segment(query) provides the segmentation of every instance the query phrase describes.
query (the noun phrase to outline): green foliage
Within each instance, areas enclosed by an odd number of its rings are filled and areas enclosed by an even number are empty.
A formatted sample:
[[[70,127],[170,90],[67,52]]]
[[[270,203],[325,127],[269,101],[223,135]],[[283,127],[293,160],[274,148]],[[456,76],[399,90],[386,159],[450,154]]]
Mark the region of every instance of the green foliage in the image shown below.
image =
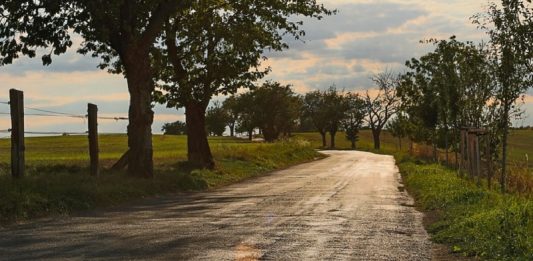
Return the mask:
[[[187,128],[186,123],[178,120],[178,121],[171,123],[165,123],[162,127],[161,131],[163,131],[165,135],[185,135],[187,132]]]
[[[234,100],[230,104],[236,117],[237,132],[248,132],[250,139],[254,130],[258,128],[261,130],[266,141],[271,142],[278,139],[281,134],[290,134],[292,130],[296,128],[301,109],[301,98],[293,92],[290,85],[282,85],[277,82],[267,81],[261,86],[248,92],[235,96]]]
[[[266,144],[245,142],[239,139],[223,138],[212,138],[211,142],[217,163],[217,170],[192,170],[181,161],[186,160],[186,136],[154,136],[154,142],[157,161],[156,174],[152,180],[130,178],[125,173],[104,171],[100,178],[90,177],[87,166],[86,146],[81,146],[77,137],[28,138],[29,144],[28,151],[35,151],[41,145],[48,153],[28,153],[28,176],[17,181],[5,174],[0,175],[0,223],[20,221],[43,216],[69,214],[76,211],[119,205],[125,202],[155,195],[161,195],[183,191],[195,191],[218,187],[236,182],[274,170],[321,157],[306,141],[294,140]],[[113,162],[122,155],[117,151],[122,150],[126,140],[126,136],[110,136],[103,139],[104,158],[111,157]],[[66,161],[64,156],[71,156],[76,159],[66,166],[55,165]],[[115,154],[110,152],[117,144],[121,144]],[[1,157],[1,162],[7,162],[9,158]],[[1,147],[8,147],[4,142],[0,142]],[[55,152],[49,151],[52,145]]]
[[[276,82],[266,82],[261,87],[251,91],[254,100],[253,107],[247,109],[254,111],[256,122],[261,130],[266,141],[271,142],[277,140],[281,134],[288,134],[296,125],[301,108],[301,102],[299,97],[292,90],[290,85],[282,85]]]
[[[159,87],[163,90],[160,101],[170,107],[181,107],[191,103],[209,104],[211,97],[221,94],[235,94],[239,88],[254,88],[254,82],[264,77],[271,69],[261,67],[265,51],[281,51],[288,48],[287,39],[299,39],[304,36],[302,17],[320,19],[324,16],[334,13],[312,0],[297,1],[263,0],[232,1],[226,0],[207,0],[205,1],[193,1],[191,7],[183,12],[178,13],[166,23],[164,32],[159,39],[161,47],[152,51],[154,56],[161,59],[153,59],[154,67],[158,69],[156,74],[161,83]]]
[[[316,129],[320,134],[324,136],[327,131],[328,125],[327,105],[322,92],[318,90],[305,94],[303,99],[302,116],[305,118],[310,119]],[[322,145],[325,147],[325,144]]]
[[[211,135],[216,136],[222,136],[225,131],[229,121],[229,117],[227,112],[217,100],[207,111],[206,116],[205,122],[206,121],[207,132]]]
[[[510,195],[504,195],[478,187],[468,181],[458,177],[455,172],[438,165],[424,165],[416,164],[410,161],[405,161],[400,163],[400,169],[404,177],[404,181],[409,191],[416,199],[418,205],[426,210],[435,212],[438,216],[438,221],[429,227],[435,241],[452,245],[454,251],[485,259],[502,260],[531,260],[533,256],[533,205],[529,199]]]
[[[349,102],[344,96],[344,94],[338,91],[335,85],[331,85],[327,90],[321,91],[319,90],[312,92],[306,94],[303,99],[302,116],[313,123],[315,127],[323,137],[323,145],[325,148],[325,136],[328,131],[330,134],[332,143],[335,141],[336,134],[343,125],[343,121],[350,115],[347,111],[351,108]],[[335,148],[335,143],[330,145]]]
[[[364,119],[366,115],[366,111],[365,102],[358,94],[348,93],[344,98],[348,109],[345,113],[344,119],[342,121],[342,125],[346,135],[346,137],[352,144],[352,149],[356,149],[356,143],[359,138],[359,131],[362,126]]]

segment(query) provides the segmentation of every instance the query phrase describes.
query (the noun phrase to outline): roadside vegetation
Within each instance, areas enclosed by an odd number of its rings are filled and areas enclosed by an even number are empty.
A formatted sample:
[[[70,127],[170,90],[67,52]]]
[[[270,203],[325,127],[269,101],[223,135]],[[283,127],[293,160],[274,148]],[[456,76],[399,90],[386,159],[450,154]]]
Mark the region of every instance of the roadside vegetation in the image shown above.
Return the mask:
[[[309,142],[297,139],[282,141],[274,143],[256,143],[234,138],[209,138],[218,167],[212,170],[191,168],[186,162],[186,136],[154,136],[154,157],[158,163],[155,167],[156,173],[153,179],[131,178],[124,172],[104,171],[99,178],[89,176],[86,137],[74,137],[51,137],[27,138],[28,175],[23,179],[12,179],[9,174],[7,153],[2,153],[0,159],[2,163],[0,178],[0,223],[4,224],[52,215],[65,215],[73,212],[113,206],[141,198],[179,192],[204,190],[215,188],[267,173],[274,170],[323,157],[312,148]],[[119,158],[127,136],[101,136],[101,154],[108,167]],[[7,151],[9,147],[9,140],[0,140],[0,151]]]
[[[533,204],[532,197],[523,197],[511,194],[502,194],[497,191],[489,190],[485,187],[478,187],[472,182],[457,176],[457,172],[436,164],[427,164],[404,159],[399,162],[399,166],[408,190],[415,198],[418,206],[427,213],[426,218],[433,219],[428,228],[435,242],[449,244],[454,252],[459,252],[469,256],[493,260],[533,260]]]

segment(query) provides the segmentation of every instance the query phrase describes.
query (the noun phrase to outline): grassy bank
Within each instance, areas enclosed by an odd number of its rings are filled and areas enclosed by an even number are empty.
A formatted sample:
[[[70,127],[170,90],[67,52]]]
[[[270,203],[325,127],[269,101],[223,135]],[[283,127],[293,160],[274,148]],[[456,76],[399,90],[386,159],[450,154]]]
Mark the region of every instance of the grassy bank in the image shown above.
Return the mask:
[[[505,195],[483,188],[479,188],[471,182],[456,176],[456,172],[445,168],[439,165],[427,165],[417,164],[411,161],[406,161],[399,164],[406,185],[409,191],[415,198],[418,206],[427,212],[432,221],[428,229],[434,241],[450,245],[454,251],[488,260],[533,260],[533,202],[530,198],[511,195]]]
[[[154,136],[154,155],[156,170],[154,179],[149,180],[126,177],[124,173],[103,172],[99,179],[88,176],[86,137],[61,137],[31,138],[27,139],[27,152],[28,175],[20,180],[13,180],[7,173],[7,158],[3,152],[0,159],[4,174],[0,174],[0,222],[5,224],[50,215],[62,215],[77,211],[117,205],[134,199],[183,191],[205,190],[233,183],[274,170],[321,157],[307,142],[299,140],[288,141],[271,144],[251,143],[239,139],[225,138],[212,138],[210,142],[217,165],[216,170],[190,170],[183,162],[186,158],[186,136]],[[103,162],[108,166],[120,157],[125,148],[125,136],[102,136],[100,140]],[[0,150],[6,149],[8,141],[3,140],[0,144]]]

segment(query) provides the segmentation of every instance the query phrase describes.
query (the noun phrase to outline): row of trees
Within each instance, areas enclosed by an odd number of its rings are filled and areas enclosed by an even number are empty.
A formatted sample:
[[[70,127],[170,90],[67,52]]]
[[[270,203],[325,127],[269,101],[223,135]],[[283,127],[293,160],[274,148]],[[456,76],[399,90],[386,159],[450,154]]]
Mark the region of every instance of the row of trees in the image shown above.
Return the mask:
[[[269,70],[260,68],[264,50],[280,51],[288,47],[285,41],[291,37],[298,39],[304,35],[299,18],[306,17],[319,19],[333,12],[313,0],[292,1],[274,0],[249,0],[241,1],[219,0],[156,0],[150,1],[132,0],[110,1],[95,0],[91,1],[79,0],[47,1],[35,0],[5,0],[0,3],[0,65],[10,64],[21,56],[35,57],[40,54],[44,65],[52,64],[52,55],[61,55],[73,46],[73,36],[81,36],[84,40],[78,52],[101,58],[100,68],[125,75],[130,95],[127,162],[129,174],[133,176],[153,177],[152,140],[153,102],[157,101],[176,108],[185,107],[186,111],[188,140],[188,160],[197,165],[212,168],[214,164],[207,142],[205,130],[205,111],[212,97],[219,94],[234,94],[238,88],[251,86],[252,82],[264,76]]]
[[[386,72],[376,75],[372,78],[379,88],[372,96],[368,91],[365,95],[337,90],[334,85],[323,91],[317,90],[301,96],[296,94],[291,90],[291,86],[269,81],[258,87],[248,92],[228,97],[223,103],[215,102],[207,110],[205,118],[206,126],[206,132],[215,136],[222,136],[228,126],[231,137],[238,133],[246,133],[249,139],[253,138],[254,131],[258,130],[267,142],[275,141],[281,136],[290,136],[292,131],[300,129],[306,124],[310,125],[311,130],[316,130],[321,134],[323,147],[327,146],[327,134],[330,133],[330,147],[335,148],[335,138],[338,131],[343,130],[352,144],[352,148],[356,148],[359,131],[365,123],[373,130],[375,147],[380,149],[380,134],[389,118],[397,111],[399,102],[395,95],[395,91],[399,82],[397,76],[390,72]],[[168,134],[180,134],[185,127],[183,121],[164,125],[163,130]]]
[[[506,191],[507,141],[512,119],[520,116],[521,109],[517,103],[533,82],[533,73],[531,64],[533,60],[533,14],[529,6],[529,1],[503,0],[500,4],[492,3],[487,13],[480,14],[474,17],[474,22],[487,31],[491,42],[478,44],[471,42],[460,42],[454,36],[447,40],[430,40],[426,43],[435,45],[435,50],[419,58],[414,58],[406,63],[408,71],[400,77],[396,96],[401,100],[400,110],[397,116],[389,125],[392,133],[398,137],[407,137],[416,142],[423,142],[433,146],[435,159],[438,146],[446,151],[446,161],[450,150],[454,151],[457,157],[460,141],[459,130],[464,127],[477,128],[486,128],[488,132],[486,137],[490,151],[486,156],[492,160],[501,159],[501,190]]]

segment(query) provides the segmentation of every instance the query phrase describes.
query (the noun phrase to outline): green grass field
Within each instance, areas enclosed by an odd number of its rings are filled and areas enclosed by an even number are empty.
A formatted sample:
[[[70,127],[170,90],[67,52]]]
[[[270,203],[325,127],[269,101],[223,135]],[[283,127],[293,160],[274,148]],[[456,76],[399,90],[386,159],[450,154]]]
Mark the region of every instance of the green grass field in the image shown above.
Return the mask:
[[[122,154],[126,149],[127,140],[125,136],[100,136],[100,148],[104,169],[99,179],[88,175],[88,144],[87,137],[72,136],[70,137],[56,137],[26,138],[27,174],[23,179],[12,179],[9,174],[10,145],[8,140],[0,140],[0,160],[3,173],[0,177],[0,223],[9,223],[48,215],[67,214],[76,211],[117,205],[135,199],[183,191],[204,190],[219,187],[292,165],[323,157],[306,141],[296,139],[269,144],[248,142],[242,139],[228,138],[210,138],[210,143],[217,166],[215,170],[191,170],[183,163],[186,159],[186,136],[153,136],[154,152],[155,174],[153,179],[132,178],[127,176],[122,172],[105,171],[105,167],[111,166]]]
[[[358,149],[368,151],[374,151],[374,146],[371,131],[369,130],[362,130],[359,135],[360,136],[359,140],[356,144]],[[399,143],[397,139],[391,136],[388,132],[384,131],[382,134],[381,141],[382,151],[386,153],[395,151],[399,149]],[[299,133],[295,134],[296,136],[307,140],[311,142],[312,146],[319,148],[322,146],[322,142],[321,137],[318,133],[312,132],[307,133]],[[351,149],[351,142],[346,139],[344,132],[337,132],[335,140],[337,150],[338,149]],[[405,138],[402,142],[402,150],[406,151],[408,146],[407,140]],[[329,147],[330,141],[330,137],[328,133],[327,138],[327,143]]]

